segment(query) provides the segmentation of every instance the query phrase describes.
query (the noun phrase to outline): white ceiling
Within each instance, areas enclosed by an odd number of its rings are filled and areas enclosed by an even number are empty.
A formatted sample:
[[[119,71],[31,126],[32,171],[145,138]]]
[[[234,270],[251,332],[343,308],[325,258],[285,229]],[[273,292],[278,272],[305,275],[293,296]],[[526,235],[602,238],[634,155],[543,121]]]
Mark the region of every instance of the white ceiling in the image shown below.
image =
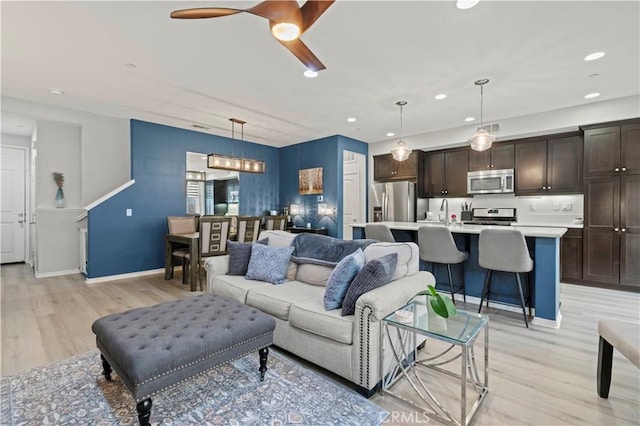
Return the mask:
[[[399,133],[399,110],[395,102],[401,99],[409,101],[404,111],[404,136],[464,126],[464,117],[479,117],[480,94],[473,82],[480,77],[492,79],[485,89],[485,122],[640,94],[640,1],[484,1],[470,10],[457,10],[453,1],[336,1],[302,38],[327,67],[315,80],[302,77],[303,65],[271,37],[267,20],[248,14],[201,20],[173,20],[168,17],[172,10],[193,7],[215,6],[250,7],[257,2],[209,1],[169,2],[147,1],[111,2],[2,2],[2,95],[116,117],[140,119],[185,128],[198,124],[209,127],[208,133],[231,136],[230,116],[245,120],[244,139],[278,147],[340,133],[367,142],[398,139],[385,137],[388,131]],[[607,52],[601,60],[585,63],[584,56],[595,51]],[[51,95],[48,89],[56,87],[66,92],[60,96]],[[602,95],[592,101],[583,98],[592,91]],[[449,98],[438,102],[433,97],[444,92]],[[359,120],[353,124],[345,121],[351,115]]]

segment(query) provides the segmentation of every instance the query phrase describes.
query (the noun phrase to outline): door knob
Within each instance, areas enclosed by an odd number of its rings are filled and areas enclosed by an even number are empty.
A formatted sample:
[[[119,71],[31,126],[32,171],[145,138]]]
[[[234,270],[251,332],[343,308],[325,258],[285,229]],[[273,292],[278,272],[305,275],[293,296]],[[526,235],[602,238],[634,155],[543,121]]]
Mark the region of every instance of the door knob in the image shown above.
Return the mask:
[[[24,223],[24,221],[22,220],[18,220],[19,225],[20,224]]]

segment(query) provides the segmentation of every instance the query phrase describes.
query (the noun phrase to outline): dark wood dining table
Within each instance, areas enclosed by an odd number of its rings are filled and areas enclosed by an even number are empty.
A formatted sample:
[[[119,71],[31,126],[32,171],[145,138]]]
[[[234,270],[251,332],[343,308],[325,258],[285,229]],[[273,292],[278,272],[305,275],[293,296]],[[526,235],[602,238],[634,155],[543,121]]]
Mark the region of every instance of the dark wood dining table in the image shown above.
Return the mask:
[[[169,280],[171,276],[172,253],[174,249],[174,244],[188,247],[190,255],[189,280],[191,291],[196,291],[198,286],[199,278],[199,264],[200,260],[199,251],[199,232],[183,234],[165,234],[165,280]]]

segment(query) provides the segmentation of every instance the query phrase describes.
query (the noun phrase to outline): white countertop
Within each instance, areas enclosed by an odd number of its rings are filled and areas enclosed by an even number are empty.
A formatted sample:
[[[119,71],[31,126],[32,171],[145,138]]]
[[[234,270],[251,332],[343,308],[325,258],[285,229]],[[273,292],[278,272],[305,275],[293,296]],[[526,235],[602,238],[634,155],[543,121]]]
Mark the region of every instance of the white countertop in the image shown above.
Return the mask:
[[[525,237],[559,238],[567,232],[567,227],[553,227],[531,226],[510,226],[509,229],[516,229],[522,232]],[[422,226],[444,226],[442,222],[426,221],[418,222],[374,222],[380,224],[386,224],[391,229],[399,230],[416,231]],[[447,226],[452,233],[473,234],[479,234],[482,229],[505,229],[505,226],[477,225],[471,225],[465,224],[463,225],[453,225]],[[349,226],[365,228],[366,223],[353,223]]]

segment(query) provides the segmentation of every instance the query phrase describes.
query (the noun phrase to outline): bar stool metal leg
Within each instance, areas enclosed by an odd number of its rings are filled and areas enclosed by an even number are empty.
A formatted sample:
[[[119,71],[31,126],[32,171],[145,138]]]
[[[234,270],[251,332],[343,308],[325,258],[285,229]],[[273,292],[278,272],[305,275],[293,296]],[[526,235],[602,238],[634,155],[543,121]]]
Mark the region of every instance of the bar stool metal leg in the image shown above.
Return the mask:
[[[466,302],[466,290],[465,279],[465,275],[463,263],[462,261],[460,264],[459,262],[461,277],[461,282],[463,294],[463,300],[465,304]]]
[[[526,327],[528,328],[528,321],[526,311],[525,309],[525,305],[521,281],[520,277],[518,273],[515,273],[517,280],[518,286],[518,290],[520,298],[522,311],[525,322]]]
[[[449,264],[447,264],[448,277],[449,281],[451,296],[453,302],[455,305],[455,296],[454,298],[455,293],[453,285],[453,282],[451,270],[451,265]]]
[[[488,298],[490,283],[492,271],[491,270],[487,270],[487,275],[486,275],[479,306],[478,313],[480,313],[482,309],[482,304],[486,296],[487,300],[487,308],[488,306]]]

